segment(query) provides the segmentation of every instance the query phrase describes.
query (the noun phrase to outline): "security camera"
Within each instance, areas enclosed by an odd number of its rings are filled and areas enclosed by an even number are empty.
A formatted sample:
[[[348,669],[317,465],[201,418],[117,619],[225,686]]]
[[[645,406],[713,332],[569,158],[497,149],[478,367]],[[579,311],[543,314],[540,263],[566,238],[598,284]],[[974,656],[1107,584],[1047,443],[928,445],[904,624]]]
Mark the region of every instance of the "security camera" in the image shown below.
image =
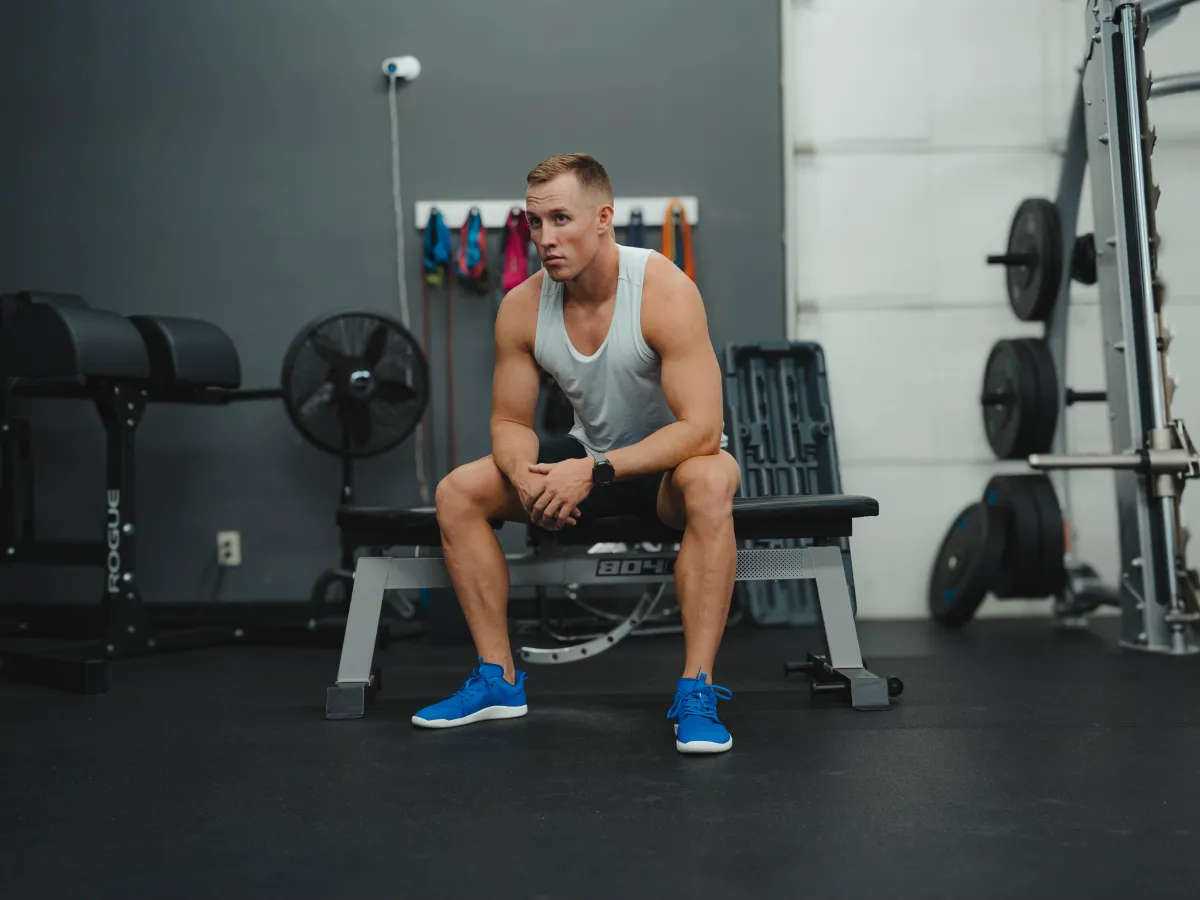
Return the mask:
[[[419,76],[421,69],[418,59],[413,56],[404,56],[402,57],[394,57],[385,59],[382,64],[382,70],[385,75],[390,78],[405,80],[414,80]]]

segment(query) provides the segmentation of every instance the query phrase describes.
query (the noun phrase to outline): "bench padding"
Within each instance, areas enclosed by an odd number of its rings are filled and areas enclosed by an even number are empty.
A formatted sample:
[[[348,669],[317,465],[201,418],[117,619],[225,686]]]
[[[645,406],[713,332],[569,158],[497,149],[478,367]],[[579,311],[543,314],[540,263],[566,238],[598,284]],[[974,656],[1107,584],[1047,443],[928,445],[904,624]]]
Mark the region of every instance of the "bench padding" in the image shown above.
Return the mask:
[[[756,498],[736,498],[734,502],[735,532],[739,540],[842,537],[851,535],[853,518],[878,516],[878,501],[868,497],[845,495],[813,495],[807,496]],[[399,508],[343,506],[338,511],[337,519],[345,542],[358,546],[430,546],[441,543],[434,508]],[[569,545],[588,545],[601,542],[646,542],[673,543],[679,540],[681,533],[658,522],[631,515],[584,521],[555,535],[534,528],[535,535]],[[503,524],[495,520],[493,527],[498,528]]]

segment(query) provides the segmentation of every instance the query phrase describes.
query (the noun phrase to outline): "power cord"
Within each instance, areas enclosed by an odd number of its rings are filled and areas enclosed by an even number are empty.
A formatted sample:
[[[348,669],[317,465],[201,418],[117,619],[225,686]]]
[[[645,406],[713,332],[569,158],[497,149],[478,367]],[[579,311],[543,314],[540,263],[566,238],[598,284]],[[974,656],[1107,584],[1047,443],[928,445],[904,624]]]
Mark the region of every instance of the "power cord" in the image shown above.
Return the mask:
[[[397,247],[397,278],[401,320],[404,327],[411,332],[411,319],[408,301],[401,177],[400,170],[399,136],[396,94],[397,76],[388,74],[393,187],[392,191],[394,209]],[[415,446],[415,468],[421,502],[427,506],[430,501],[430,495],[424,450],[425,444],[425,427],[423,419],[417,426]]]

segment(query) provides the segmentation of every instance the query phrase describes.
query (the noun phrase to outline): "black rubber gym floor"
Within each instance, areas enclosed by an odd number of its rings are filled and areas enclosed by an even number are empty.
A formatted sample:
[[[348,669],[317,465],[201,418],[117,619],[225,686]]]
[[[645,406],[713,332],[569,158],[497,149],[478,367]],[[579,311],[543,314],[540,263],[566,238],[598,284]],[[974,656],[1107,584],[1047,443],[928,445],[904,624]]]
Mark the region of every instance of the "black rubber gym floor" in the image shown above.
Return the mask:
[[[866,656],[877,671],[902,676],[908,689],[891,712],[859,713],[783,677],[780,663],[806,649],[803,631],[730,630],[716,678],[736,693],[721,709],[736,739],[732,753],[710,758],[677,755],[665,716],[681,655],[680,637],[631,640],[588,663],[531,672],[527,718],[436,732],[415,730],[408,719],[418,705],[455,689],[473,663],[467,650],[403,642],[388,650],[383,693],[363,720],[330,722],[322,718],[324,689],[335,674],[337,651],[230,647],[114,664],[108,694],[88,697],[2,682],[0,896],[15,898],[426,898],[931,898],[1200,897],[1200,661],[1153,658],[1117,651],[1110,619],[1090,634],[1057,635],[1045,621],[980,621],[951,637],[924,623],[860,624]]]

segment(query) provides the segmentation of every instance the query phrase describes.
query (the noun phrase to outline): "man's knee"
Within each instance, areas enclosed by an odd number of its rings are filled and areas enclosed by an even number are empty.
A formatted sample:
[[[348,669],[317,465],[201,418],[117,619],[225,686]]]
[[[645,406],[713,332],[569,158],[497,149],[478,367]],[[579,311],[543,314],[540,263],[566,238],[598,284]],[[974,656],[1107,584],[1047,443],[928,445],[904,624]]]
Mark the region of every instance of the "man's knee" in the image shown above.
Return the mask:
[[[732,456],[724,452],[712,456],[696,457],[685,461],[674,472],[673,480],[682,497],[688,519],[694,521],[699,518],[710,519],[724,519],[732,516],[732,501],[740,482],[740,470]]]
[[[435,493],[435,505],[439,521],[443,524],[452,523],[458,519],[492,515],[497,502],[495,495],[502,479],[491,457],[458,466],[438,483]]]

